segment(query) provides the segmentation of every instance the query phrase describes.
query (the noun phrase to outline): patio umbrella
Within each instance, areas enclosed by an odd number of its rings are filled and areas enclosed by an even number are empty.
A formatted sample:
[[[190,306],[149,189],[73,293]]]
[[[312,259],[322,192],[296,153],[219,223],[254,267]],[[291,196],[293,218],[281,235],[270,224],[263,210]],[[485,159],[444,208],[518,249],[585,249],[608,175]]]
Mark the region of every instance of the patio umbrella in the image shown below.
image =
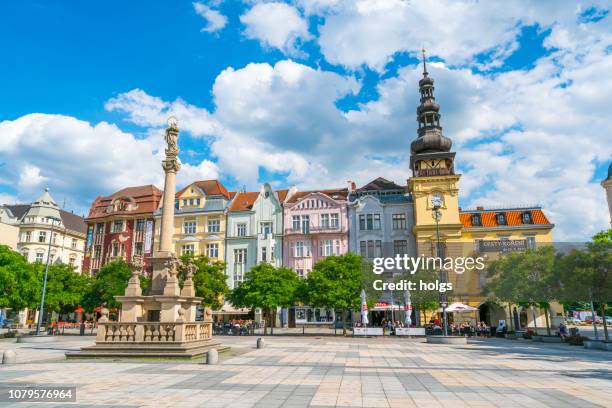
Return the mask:
[[[479,309],[459,302],[456,302],[451,304],[446,308],[446,312],[471,312],[476,311]]]
[[[404,291],[405,319],[405,323],[407,327],[410,327],[412,323],[411,318],[412,307],[411,302],[410,292],[407,290]]]
[[[361,294],[361,311],[362,325],[367,326],[369,322],[368,319],[368,308],[366,300],[366,294],[364,289],[362,289]]]

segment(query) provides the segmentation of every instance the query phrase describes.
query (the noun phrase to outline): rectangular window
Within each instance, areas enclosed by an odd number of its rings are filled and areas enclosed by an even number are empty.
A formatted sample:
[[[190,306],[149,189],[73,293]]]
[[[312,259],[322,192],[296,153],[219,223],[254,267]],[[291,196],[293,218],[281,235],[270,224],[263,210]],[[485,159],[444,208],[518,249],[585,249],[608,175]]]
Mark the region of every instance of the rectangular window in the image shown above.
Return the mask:
[[[97,234],[103,234],[104,230],[104,225],[103,223],[99,223],[95,225],[97,226],[96,227],[95,232]]]
[[[181,254],[184,255],[193,255],[195,251],[195,249],[194,244],[186,244],[188,245],[183,245],[181,249]]]
[[[141,242],[136,242],[134,248],[134,254],[138,256],[142,256],[143,252],[143,243]]]
[[[246,271],[247,257],[247,249],[234,249],[234,274],[233,278],[234,282],[242,282],[244,279],[244,275]]]
[[[44,253],[40,252],[39,251],[36,255],[35,262],[40,263],[44,262],[43,261]]]
[[[331,219],[330,226],[331,228],[335,229],[339,228],[339,215],[336,213],[332,213],[331,215]]]
[[[27,231],[26,233],[25,231],[24,242],[30,242],[31,240],[31,231]]]
[[[304,269],[296,269],[296,274],[297,272],[298,277],[303,278],[305,277],[304,273]]]
[[[136,225],[135,227],[136,231],[144,231],[145,229],[145,220],[143,219],[137,219],[136,221]]]
[[[195,204],[196,206],[200,206],[200,198],[196,198],[195,200]]]
[[[295,257],[304,257],[304,242],[300,241],[299,241],[295,243]]]
[[[115,243],[112,243],[112,249],[111,253],[113,257],[117,257],[119,254],[119,244],[117,242],[113,242]]]
[[[208,232],[220,232],[220,220],[216,219],[211,219],[213,220],[208,220]]]
[[[240,237],[244,237],[248,234],[246,233],[247,229],[247,224],[245,223],[239,223],[236,225],[237,229],[237,236]]]
[[[366,229],[368,230],[372,230],[373,228],[373,214],[367,214],[366,217]]]
[[[77,247],[77,239],[73,238],[72,237],[71,244],[71,248],[76,249]]]
[[[45,231],[40,231],[39,234],[38,241],[39,243],[43,243],[46,242],[46,236],[47,236]]]
[[[407,240],[395,240],[394,243],[394,254],[396,255],[400,255],[407,254],[408,252],[408,244]]]
[[[324,247],[324,256],[329,256],[333,255],[333,240],[325,240]]]
[[[112,225],[112,232],[114,233],[118,233],[123,231],[123,220],[115,220]]]
[[[299,231],[301,223],[300,217],[299,215],[296,215],[292,216],[292,230],[297,231]]]
[[[69,265],[72,267],[76,266],[75,265],[76,259],[72,257],[70,258],[69,259]]]
[[[529,236],[527,237],[526,238],[526,245],[528,249],[536,249],[536,241],[534,236]]]
[[[272,223],[270,222],[262,222],[260,225],[260,231],[263,236],[264,239],[267,239],[268,235],[272,233]]]
[[[304,215],[301,217],[302,223],[302,234],[309,234],[310,221],[309,220],[309,215]]]
[[[267,262],[267,249],[266,247],[262,247],[261,250],[261,261],[263,262]]]
[[[187,199],[183,199],[183,206],[187,206],[187,202],[188,203]]]
[[[360,214],[359,217],[359,229],[362,230],[366,230],[366,223],[365,214]]]
[[[407,229],[407,225],[406,214],[394,214],[392,216],[392,220],[393,224],[392,226],[393,230],[403,230]]]
[[[197,225],[195,220],[188,220],[190,221],[185,221],[183,225],[184,234],[195,234],[197,229]]]
[[[99,259],[101,256],[101,245],[96,245],[95,247],[94,245],[94,249],[93,258],[95,259]]]
[[[219,256],[219,244],[217,243],[209,243],[211,244],[206,244],[206,254],[208,258],[218,258]]]
[[[373,214],[373,229],[376,230],[380,230],[381,228],[381,219],[380,214]]]
[[[329,214],[321,214],[321,223],[320,227],[323,228],[329,228],[330,226],[330,219]]]
[[[341,241],[337,240],[335,241],[336,247],[336,249],[335,254],[338,255],[340,254],[340,242]]]
[[[366,244],[367,246],[367,241],[360,241],[360,253],[361,257],[366,258],[367,258],[367,251]]]

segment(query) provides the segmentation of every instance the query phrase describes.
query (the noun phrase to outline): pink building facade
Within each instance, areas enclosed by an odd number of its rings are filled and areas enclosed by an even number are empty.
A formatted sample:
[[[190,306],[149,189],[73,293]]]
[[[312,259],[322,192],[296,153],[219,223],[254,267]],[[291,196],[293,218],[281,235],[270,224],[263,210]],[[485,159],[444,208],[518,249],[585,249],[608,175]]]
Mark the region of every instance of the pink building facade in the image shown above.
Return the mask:
[[[348,252],[348,242],[347,189],[308,191],[295,193],[284,205],[284,218],[283,265],[294,270],[300,277],[306,277],[316,263],[321,259],[327,256],[344,254]]]

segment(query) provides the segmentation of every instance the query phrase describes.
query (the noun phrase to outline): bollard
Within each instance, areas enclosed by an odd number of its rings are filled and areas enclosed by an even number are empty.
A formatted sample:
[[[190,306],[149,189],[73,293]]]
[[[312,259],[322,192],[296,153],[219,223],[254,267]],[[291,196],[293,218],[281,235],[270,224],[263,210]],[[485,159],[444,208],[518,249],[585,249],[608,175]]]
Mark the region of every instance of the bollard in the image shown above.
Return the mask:
[[[261,349],[265,347],[265,343],[264,339],[260,337],[260,338],[257,339],[257,349]]]
[[[217,364],[218,362],[218,351],[215,349],[211,349],[207,352],[206,363],[206,364],[211,365]]]
[[[3,354],[2,360],[2,364],[15,364],[16,362],[16,355],[15,351],[11,350],[6,350]]]

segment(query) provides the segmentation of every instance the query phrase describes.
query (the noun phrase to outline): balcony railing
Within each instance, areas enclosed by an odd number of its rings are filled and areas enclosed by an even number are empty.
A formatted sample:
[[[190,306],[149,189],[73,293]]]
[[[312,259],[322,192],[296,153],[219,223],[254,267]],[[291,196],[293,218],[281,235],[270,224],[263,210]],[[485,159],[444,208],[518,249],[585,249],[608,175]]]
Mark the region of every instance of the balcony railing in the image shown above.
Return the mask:
[[[303,227],[299,228],[285,228],[285,234],[305,234],[328,233],[342,233],[346,232],[346,229],[338,225],[339,226],[310,226],[306,228]]]
[[[212,322],[196,322],[192,323],[180,322],[171,322],[167,323],[159,322],[129,322],[125,323],[115,322],[99,322],[96,343],[145,343],[149,344],[174,343],[183,343],[187,342],[211,339],[212,331]]]

